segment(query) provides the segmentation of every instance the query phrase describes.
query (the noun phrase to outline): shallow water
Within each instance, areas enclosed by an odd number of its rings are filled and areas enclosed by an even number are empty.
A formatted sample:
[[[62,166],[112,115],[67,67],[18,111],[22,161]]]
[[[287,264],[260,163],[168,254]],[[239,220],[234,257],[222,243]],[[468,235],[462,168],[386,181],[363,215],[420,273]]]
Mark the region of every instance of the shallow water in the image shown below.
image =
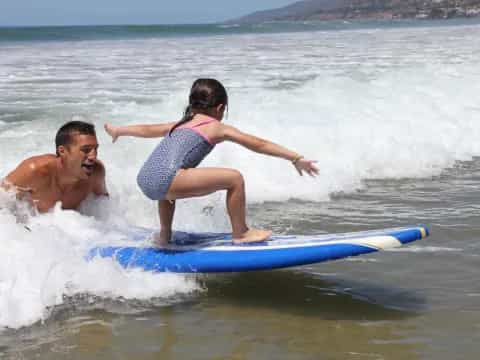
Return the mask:
[[[200,57],[197,40],[189,38],[72,41],[1,44],[0,51],[0,147],[3,151],[0,172],[2,177],[26,156],[52,151],[53,135],[59,125],[76,115],[94,121],[99,129],[100,157],[107,165],[110,200],[86,202],[81,214],[56,209],[48,214],[31,218],[20,206],[15,211],[25,215],[34,231],[28,234],[11,213],[12,198],[0,193],[0,218],[3,261],[0,265],[0,356],[9,359],[131,359],[182,358],[385,359],[475,359],[480,349],[480,287],[477,274],[480,261],[480,144],[480,110],[475,95],[479,89],[480,28],[477,24],[451,27],[386,28],[275,34],[218,35],[204,38]],[[95,243],[122,243],[118,231],[131,225],[156,227],[155,206],[143,198],[133,182],[141,163],[155,145],[155,141],[122,139],[112,147],[100,127],[106,119],[119,123],[176,119],[182,108],[188,87],[194,76],[215,75],[227,84],[232,101],[228,122],[295,148],[318,160],[321,173],[317,180],[298,178],[288,163],[256,156],[229,145],[221,145],[205,162],[204,166],[236,166],[246,175],[250,223],[288,234],[310,234],[357,231],[415,224],[429,225],[431,237],[398,249],[344,260],[270,272],[189,276],[126,271],[105,260],[86,264],[81,255]],[[222,195],[180,203],[174,226],[182,230],[228,231]]]
[[[480,314],[480,288],[476,277],[480,255],[478,215],[474,206],[465,203],[465,199],[477,198],[475,191],[468,191],[469,186],[479,182],[480,161],[476,160],[467,164],[463,163],[430,180],[370,181],[362,191],[352,195],[338,195],[330,202],[321,204],[304,202],[270,203],[252,206],[250,212],[259,223],[268,224],[278,232],[299,233],[339,232],[400,225],[420,221],[429,223],[432,234],[429,238],[396,250],[340,261],[307,266],[301,268],[255,273],[194,276],[201,290],[184,295],[138,301],[119,298],[105,299],[79,294],[65,299],[63,304],[52,309],[45,322],[17,330],[4,331],[1,339],[5,355],[9,358],[141,358],[278,358],[293,359],[328,358],[420,359],[475,359],[478,349]]]

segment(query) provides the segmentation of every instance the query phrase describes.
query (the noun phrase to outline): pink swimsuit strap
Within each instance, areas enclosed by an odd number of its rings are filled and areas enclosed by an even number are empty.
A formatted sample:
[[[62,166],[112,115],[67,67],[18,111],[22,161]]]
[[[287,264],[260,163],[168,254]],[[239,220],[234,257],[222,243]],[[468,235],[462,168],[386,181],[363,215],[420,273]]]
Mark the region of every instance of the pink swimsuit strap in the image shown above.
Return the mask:
[[[200,126],[208,124],[219,120],[213,119],[208,119],[210,120],[205,120],[195,125],[191,126],[191,128],[196,128]]]
[[[179,129],[189,129],[195,132],[201,136],[209,143],[212,145],[216,144],[215,143],[209,139],[209,137],[201,131],[198,127],[211,123],[215,121],[219,121],[216,119],[210,119],[202,121],[200,123],[193,125],[194,126],[188,124],[188,123],[179,127]]]

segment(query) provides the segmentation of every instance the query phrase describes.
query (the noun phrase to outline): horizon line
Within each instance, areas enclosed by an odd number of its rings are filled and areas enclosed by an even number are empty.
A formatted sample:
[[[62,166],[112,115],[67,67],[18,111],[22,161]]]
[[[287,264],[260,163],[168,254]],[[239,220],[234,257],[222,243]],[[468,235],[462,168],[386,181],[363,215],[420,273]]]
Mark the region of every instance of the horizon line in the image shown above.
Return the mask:
[[[188,26],[211,25],[221,25],[226,21],[220,21],[218,22],[211,22],[189,23],[115,23],[93,24],[46,24],[24,25],[19,24],[13,25],[1,25],[0,23],[0,28],[31,28],[54,27],[92,27],[123,26]]]

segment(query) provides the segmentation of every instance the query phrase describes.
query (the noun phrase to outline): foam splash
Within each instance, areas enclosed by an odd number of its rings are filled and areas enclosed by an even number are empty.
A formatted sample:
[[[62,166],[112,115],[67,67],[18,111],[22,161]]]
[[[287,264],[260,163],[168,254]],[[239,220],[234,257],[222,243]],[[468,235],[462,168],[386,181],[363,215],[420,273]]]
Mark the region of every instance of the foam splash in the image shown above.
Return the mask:
[[[99,297],[147,300],[151,298],[163,298],[167,300],[180,294],[188,294],[201,289],[195,279],[175,274],[157,274],[147,273],[140,270],[125,270],[110,260],[98,259],[87,262],[84,257],[89,248],[96,244],[120,244],[128,242],[119,226],[71,211],[62,211],[58,205],[51,213],[28,218],[28,231],[23,224],[16,222],[15,215],[2,206],[0,213],[0,221],[2,228],[0,239],[2,246],[0,268],[0,328],[5,327],[16,328],[35,323],[49,315],[49,309],[64,302],[65,298],[81,294],[92,294]],[[4,197],[1,205],[6,204]]]

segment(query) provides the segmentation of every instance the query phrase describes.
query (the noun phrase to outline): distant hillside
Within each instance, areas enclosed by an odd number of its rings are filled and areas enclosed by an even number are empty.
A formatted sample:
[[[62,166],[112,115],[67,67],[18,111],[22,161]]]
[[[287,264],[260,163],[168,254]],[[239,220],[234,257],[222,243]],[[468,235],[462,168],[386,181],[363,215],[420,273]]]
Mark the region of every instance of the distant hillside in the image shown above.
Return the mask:
[[[247,23],[257,23],[269,21],[301,21],[347,19],[406,19],[410,18],[429,19],[460,17],[472,17],[480,15],[480,0],[431,0],[427,1],[415,0],[304,0],[281,8],[256,12],[228,22]]]

